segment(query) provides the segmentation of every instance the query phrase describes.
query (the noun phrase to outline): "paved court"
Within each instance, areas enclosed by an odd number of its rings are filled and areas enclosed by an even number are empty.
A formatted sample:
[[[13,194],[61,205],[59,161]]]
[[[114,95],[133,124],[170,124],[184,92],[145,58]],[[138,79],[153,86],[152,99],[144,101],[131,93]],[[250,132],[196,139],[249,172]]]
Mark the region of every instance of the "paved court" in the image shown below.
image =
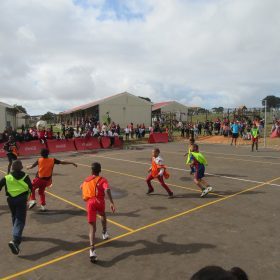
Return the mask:
[[[54,155],[59,159],[71,160],[79,164],[78,168],[71,166],[55,166],[53,188],[48,190],[47,199],[48,212],[41,213],[38,206],[29,211],[20,256],[12,255],[7,245],[10,240],[10,215],[5,200],[4,189],[0,194],[0,222],[1,226],[0,245],[0,279],[171,279],[189,279],[192,274],[205,265],[219,265],[227,269],[236,266],[242,267],[249,275],[251,279],[279,279],[280,242],[279,205],[280,185],[280,153],[270,149],[262,150],[258,153],[251,153],[249,147],[234,147],[226,145],[211,145],[203,144],[199,147],[208,159],[207,179],[214,188],[214,192],[202,199],[185,165],[186,144],[181,143],[158,144],[171,176],[167,183],[175,194],[174,199],[168,199],[165,192],[158,183],[154,181],[155,193],[149,196],[145,194],[147,190],[145,179],[150,163],[151,151],[155,145],[137,145],[125,150],[105,150],[83,153],[71,153]],[[108,227],[111,238],[107,241],[98,240],[97,250],[99,261],[95,264],[89,263],[88,250],[88,230],[84,203],[81,198],[79,187],[84,178],[90,174],[90,164],[94,161],[99,161],[102,165],[102,175],[106,177],[110,183],[117,210],[115,214],[108,213],[109,222]],[[3,158],[0,162],[1,173],[6,171],[6,162]],[[23,158],[24,166],[34,162],[35,158]],[[101,226],[98,220],[97,236],[101,238]],[[36,170],[34,168],[29,174],[33,179]]]

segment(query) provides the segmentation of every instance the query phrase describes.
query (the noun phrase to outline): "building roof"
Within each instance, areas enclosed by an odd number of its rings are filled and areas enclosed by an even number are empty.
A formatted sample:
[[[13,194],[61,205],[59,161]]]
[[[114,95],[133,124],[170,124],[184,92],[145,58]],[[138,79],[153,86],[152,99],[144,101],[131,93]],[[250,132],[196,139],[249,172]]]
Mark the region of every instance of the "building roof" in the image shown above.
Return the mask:
[[[152,107],[152,111],[154,111],[162,108],[163,107],[164,107],[176,101],[165,101],[167,102],[154,103]]]
[[[164,101],[166,102],[154,103],[152,107],[152,111],[155,111],[162,108],[167,106],[171,104],[173,104],[177,106],[179,105],[180,106],[187,108],[187,106],[176,101]]]
[[[108,97],[106,97],[102,99],[97,100],[86,104],[78,106],[68,110],[64,111],[58,114],[63,115],[65,115],[73,113],[78,111],[85,110],[92,107],[99,105],[111,99],[116,98],[120,96],[125,94],[128,95],[132,96],[136,98],[140,98],[127,92],[123,92],[123,93],[116,94]],[[152,103],[146,100],[141,98],[141,99],[144,102],[151,104]]]
[[[12,106],[6,103],[2,102],[0,102],[0,106],[7,108],[14,109],[14,106]]]

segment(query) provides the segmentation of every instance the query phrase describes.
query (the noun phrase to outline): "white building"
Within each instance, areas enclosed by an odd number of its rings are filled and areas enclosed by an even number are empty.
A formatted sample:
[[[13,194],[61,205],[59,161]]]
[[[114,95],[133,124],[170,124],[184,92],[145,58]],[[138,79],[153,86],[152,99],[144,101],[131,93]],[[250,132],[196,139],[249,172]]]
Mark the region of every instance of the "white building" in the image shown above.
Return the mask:
[[[151,119],[152,103],[142,98],[133,95],[127,92],[123,92],[112,96],[70,109],[59,114],[60,120],[62,122],[75,126],[86,120],[92,119],[101,123],[105,122],[109,115],[112,122],[119,124],[121,128],[125,128],[128,124],[132,123],[136,126],[138,124],[143,124],[147,127],[151,125]]]
[[[14,129],[16,129],[16,115],[18,111],[17,109],[16,109],[12,106],[2,102],[0,102],[0,133],[4,131],[7,127],[11,127]]]
[[[161,115],[163,113],[168,113],[168,112],[177,114],[176,115],[176,119],[179,121],[187,121],[188,117],[188,107],[182,104],[175,101],[165,101],[167,102],[154,103],[152,107],[152,113],[153,117],[157,117]]]

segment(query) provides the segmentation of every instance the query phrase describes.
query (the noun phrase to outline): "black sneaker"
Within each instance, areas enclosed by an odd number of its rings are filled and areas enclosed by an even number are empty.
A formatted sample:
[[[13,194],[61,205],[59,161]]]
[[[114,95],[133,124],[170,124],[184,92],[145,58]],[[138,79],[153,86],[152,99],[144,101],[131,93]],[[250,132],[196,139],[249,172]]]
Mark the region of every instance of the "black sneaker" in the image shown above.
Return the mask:
[[[170,194],[169,192],[168,199],[170,199],[174,198],[173,192],[171,192]]]
[[[8,244],[8,245],[10,248],[12,253],[16,255],[18,255],[20,251],[20,250],[18,246],[14,241],[10,241]]]
[[[154,190],[149,189],[146,194],[149,194],[154,192]]]

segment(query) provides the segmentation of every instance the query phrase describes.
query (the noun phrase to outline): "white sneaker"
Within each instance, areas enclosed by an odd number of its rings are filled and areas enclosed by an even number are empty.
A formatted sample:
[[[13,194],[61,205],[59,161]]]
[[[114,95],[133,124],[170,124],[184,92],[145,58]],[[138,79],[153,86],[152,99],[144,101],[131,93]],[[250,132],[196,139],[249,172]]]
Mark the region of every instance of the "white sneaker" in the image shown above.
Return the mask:
[[[213,189],[210,185],[208,188],[207,186],[207,193],[211,192]]]
[[[109,239],[109,235],[107,231],[104,233],[102,233],[102,237],[104,241],[105,240]]]
[[[43,211],[43,212],[47,210],[46,207],[47,206],[41,205],[40,209],[41,207],[41,211]]]
[[[201,196],[202,197],[206,196],[207,194],[213,190],[214,189],[210,186],[208,187],[202,191]]]
[[[205,197],[203,196],[207,195],[207,189],[208,188],[204,189],[201,193],[200,197]]]
[[[94,250],[90,249],[89,254],[90,252],[89,256],[90,254],[90,261],[94,263],[95,262],[97,261],[97,255],[95,249]]]
[[[36,204],[36,200],[30,200],[28,203],[28,209],[32,209]]]

